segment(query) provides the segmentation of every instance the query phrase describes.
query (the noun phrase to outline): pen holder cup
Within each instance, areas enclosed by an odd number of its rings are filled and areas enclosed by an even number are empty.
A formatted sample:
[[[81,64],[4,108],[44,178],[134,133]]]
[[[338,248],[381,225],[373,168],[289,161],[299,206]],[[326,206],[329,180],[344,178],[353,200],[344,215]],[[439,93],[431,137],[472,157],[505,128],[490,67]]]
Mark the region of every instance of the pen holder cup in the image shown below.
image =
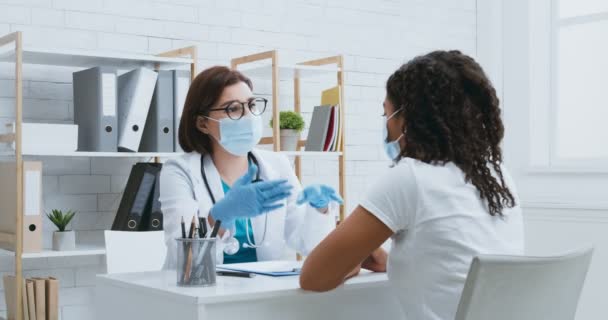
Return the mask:
[[[177,252],[177,286],[214,286],[216,283],[216,254],[217,238],[203,239],[186,239],[176,238]]]

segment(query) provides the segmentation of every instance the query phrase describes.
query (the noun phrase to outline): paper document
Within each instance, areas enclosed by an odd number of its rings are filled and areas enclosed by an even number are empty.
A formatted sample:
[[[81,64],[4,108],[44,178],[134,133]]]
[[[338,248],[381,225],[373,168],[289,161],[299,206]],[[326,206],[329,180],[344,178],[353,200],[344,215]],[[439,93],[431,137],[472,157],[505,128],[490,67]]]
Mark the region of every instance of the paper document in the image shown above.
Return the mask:
[[[303,262],[301,261],[267,261],[261,262],[235,264],[230,264],[218,265],[216,269],[223,270],[245,272],[249,272],[257,274],[276,277],[287,276],[294,276],[299,275]]]

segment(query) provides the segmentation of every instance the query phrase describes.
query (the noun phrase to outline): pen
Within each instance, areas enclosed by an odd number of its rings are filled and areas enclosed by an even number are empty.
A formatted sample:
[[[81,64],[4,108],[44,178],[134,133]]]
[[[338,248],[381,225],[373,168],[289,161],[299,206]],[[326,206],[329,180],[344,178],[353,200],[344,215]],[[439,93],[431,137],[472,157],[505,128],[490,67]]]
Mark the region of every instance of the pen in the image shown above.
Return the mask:
[[[239,277],[244,278],[251,278],[255,277],[255,274],[253,273],[247,272],[227,271],[218,271],[215,273],[219,276]]]
[[[210,238],[214,238],[218,236],[217,235],[219,231],[221,224],[221,220],[216,220],[214,224],[214,226],[210,235]]]
[[[193,216],[189,232],[188,237],[188,238],[192,239],[194,235],[194,233],[196,226],[196,221],[195,216]]]
[[[204,218],[200,217],[199,218],[199,234],[200,238],[204,239],[206,237],[207,233],[207,226],[205,221]]]
[[[185,224],[183,216],[181,218],[181,224],[182,238],[186,238],[186,235]]]

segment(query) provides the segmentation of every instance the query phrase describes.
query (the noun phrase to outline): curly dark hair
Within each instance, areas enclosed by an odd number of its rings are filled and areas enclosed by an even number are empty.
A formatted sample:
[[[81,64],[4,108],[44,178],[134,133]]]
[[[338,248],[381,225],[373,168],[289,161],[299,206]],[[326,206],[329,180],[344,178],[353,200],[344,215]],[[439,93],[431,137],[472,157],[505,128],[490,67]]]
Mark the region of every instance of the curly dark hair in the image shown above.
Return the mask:
[[[417,57],[402,66],[389,77],[386,87],[388,99],[396,109],[404,109],[395,116],[405,118],[405,147],[398,158],[409,157],[427,163],[445,163],[452,162],[464,172],[466,181],[473,184],[487,203],[490,215],[502,215],[505,207],[515,206],[514,196],[506,185],[501,168],[502,156],[500,144],[504,134],[504,129],[496,91],[480,66],[474,59],[458,51],[436,51]],[[492,168],[499,180],[493,175],[490,168]]]

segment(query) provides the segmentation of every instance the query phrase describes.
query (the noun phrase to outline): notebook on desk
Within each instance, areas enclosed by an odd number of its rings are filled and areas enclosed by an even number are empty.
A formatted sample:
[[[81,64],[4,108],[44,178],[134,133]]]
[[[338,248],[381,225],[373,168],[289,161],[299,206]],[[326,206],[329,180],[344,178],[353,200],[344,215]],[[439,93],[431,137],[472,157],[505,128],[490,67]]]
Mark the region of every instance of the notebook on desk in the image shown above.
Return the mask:
[[[259,262],[236,264],[226,264],[217,266],[217,270],[222,270],[244,272],[248,272],[266,276],[276,277],[291,276],[296,276],[300,274],[300,270],[303,262],[299,261],[265,261],[263,262]]]

